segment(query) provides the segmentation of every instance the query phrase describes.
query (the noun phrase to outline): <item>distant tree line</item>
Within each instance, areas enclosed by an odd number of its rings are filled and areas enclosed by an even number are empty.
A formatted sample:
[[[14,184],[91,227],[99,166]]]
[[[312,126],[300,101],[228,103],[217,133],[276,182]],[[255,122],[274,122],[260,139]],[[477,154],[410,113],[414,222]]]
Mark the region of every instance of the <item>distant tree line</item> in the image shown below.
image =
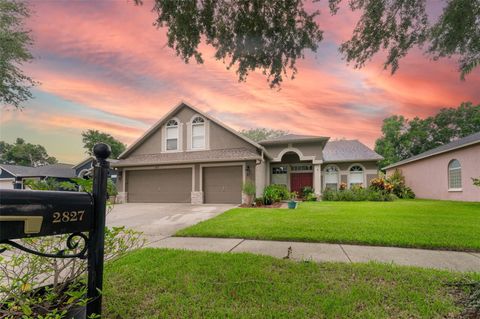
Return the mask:
[[[480,104],[475,106],[471,102],[463,103],[458,108],[443,108],[437,114],[423,119],[416,117],[412,119],[408,119],[400,115],[394,115],[384,119],[382,127],[382,136],[376,140],[375,147],[375,151],[386,158],[380,163],[382,167],[410,157],[458,139],[480,131]]]
[[[4,141],[0,141],[0,164],[5,164],[27,166],[36,167],[50,164],[54,164],[58,162],[56,158],[49,155],[45,147],[41,145],[28,143],[22,138],[17,138],[15,142],[11,144]],[[97,130],[87,130],[81,133],[85,151],[86,154],[92,156],[92,151],[94,144],[102,142],[108,144],[112,150],[111,158],[116,158],[125,150],[126,145],[121,142],[108,133],[101,132]]]

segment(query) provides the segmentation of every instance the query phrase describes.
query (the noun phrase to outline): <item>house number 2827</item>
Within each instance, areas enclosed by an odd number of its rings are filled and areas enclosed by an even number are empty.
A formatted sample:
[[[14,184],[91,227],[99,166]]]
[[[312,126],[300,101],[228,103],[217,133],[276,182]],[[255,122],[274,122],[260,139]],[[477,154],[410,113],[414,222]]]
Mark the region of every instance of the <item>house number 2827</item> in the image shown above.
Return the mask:
[[[68,211],[64,212],[54,212],[53,215],[53,223],[60,223],[73,222],[82,221],[85,211]]]

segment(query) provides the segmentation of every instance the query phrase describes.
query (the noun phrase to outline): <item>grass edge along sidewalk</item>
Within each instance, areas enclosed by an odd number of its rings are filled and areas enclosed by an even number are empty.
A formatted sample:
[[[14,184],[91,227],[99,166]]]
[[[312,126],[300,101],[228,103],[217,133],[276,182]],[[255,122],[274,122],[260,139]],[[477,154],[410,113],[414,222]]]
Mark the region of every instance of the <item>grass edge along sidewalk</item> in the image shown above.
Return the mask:
[[[480,203],[426,200],[398,200],[393,202],[303,202],[296,210],[255,208],[235,208],[216,217],[179,231],[174,236],[193,237],[216,237],[309,242],[316,242],[431,249],[480,252]]]

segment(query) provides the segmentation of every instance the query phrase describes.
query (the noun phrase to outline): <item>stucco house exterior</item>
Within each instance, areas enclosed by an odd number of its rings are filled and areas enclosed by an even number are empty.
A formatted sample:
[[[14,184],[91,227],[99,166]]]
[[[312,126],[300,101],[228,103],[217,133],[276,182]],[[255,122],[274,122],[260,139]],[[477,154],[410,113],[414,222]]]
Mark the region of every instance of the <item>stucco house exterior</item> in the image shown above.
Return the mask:
[[[261,196],[264,187],[270,184],[284,184],[292,191],[299,191],[306,186],[312,187],[319,196],[325,187],[336,188],[343,182],[350,186],[356,184],[367,185],[378,173],[378,162],[382,157],[357,140],[329,141],[328,137],[300,135],[291,134],[257,143],[240,134],[223,123],[192,106],[182,102],[171,110],[119,156],[118,161],[111,165],[117,169],[117,183],[120,202],[175,202],[199,204],[204,203],[232,203],[239,204],[243,202],[242,185],[249,180],[256,185],[257,196]]]
[[[415,194],[420,198],[467,201],[480,201],[480,188],[473,185],[472,178],[480,177],[480,132],[479,132],[441,146],[393,164],[384,168],[386,170],[387,176],[392,174],[396,169],[400,170],[404,175],[407,186],[411,187]]]

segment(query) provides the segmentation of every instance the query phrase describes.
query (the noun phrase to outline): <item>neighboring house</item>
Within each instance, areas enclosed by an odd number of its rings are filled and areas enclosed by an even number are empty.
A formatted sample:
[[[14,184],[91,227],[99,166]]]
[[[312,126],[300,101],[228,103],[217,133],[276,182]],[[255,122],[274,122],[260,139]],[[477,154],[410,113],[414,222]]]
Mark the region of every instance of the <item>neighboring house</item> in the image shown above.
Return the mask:
[[[33,179],[42,180],[46,178],[54,178],[60,181],[66,181],[76,176],[71,164],[55,164],[33,167],[14,165],[0,164],[0,189],[25,189],[24,181]]]
[[[473,201],[480,201],[480,188],[473,185],[472,178],[480,177],[480,132],[468,136],[417,155],[393,164],[384,168],[389,176],[397,169],[401,171],[405,177],[406,185],[412,188],[418,198],[424,198],[448,200]]]
[[[88,177],[92,176],[93,173],[94,157],[91,156],[83,160],[79,163],[72,167],[74,168],[76,178],[77,177]],[[110,168],[109,173],[109,177],[111,178],[114,183],[116,183],[117,179],[117,174],[116,169],[112,168]],[[115,161],[117,160],[111,159],[107,160],[111,163],[109,164],[117,162]]]
[[[261,195],[265,186],[271,184],[285,184],[291,191],[299,191],[306,186],[313,187],[318,196],[325,187],[338,188],[342,181],[350,185],[358,184],[367,185],[378,173],[377,163],[382,157],[361,143],[355,140],[328,141],[328,137],[289,135],[257,143],[240,134],[214,118],[185,103],[180,103],[120,155],[118,162],[112,164],[118,171],[118,187],[120,200],[127,202],[160,202],[207,203],[239,203],[243,202],[242,185],[248,180],[256,184],[257,197]]]

